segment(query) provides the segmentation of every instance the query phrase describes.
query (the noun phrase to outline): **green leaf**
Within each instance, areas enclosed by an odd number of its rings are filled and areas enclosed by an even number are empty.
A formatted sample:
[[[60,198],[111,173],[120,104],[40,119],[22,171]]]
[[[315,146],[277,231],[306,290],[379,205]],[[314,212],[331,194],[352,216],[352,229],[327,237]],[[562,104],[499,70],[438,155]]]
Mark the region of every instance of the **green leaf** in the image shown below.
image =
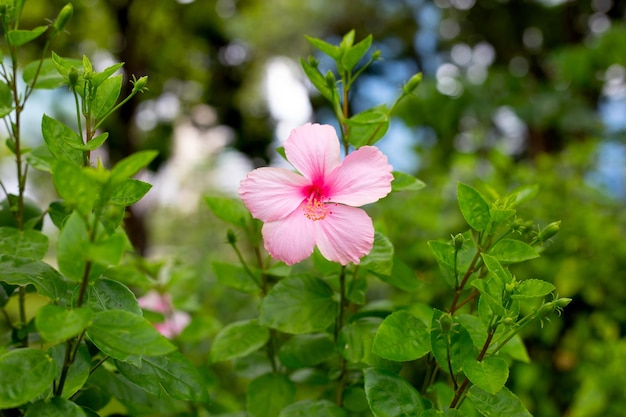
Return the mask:
[[[55,397],[45,400],[40,400],[30,405],[24,417],[86,417],[84,410],[74,402],[63,398]]]
[[[54,169],[53,176],[54,185],[58,193],[65,201],[66,206],[74,208],[85,217],[91,212],[100,191],[100,184],[91,176],[87,174],[87,170],[94,170],[91,168],[84,168],[62,161],[58,161]]]
[[[454,277],[455,269],[455,255],[456,249],[449,242],[433,241],[428,241],[427,243],[434,255],[443,273],[447,283],[454,288],[456,284]],[[458,274],[467,270],[476,252],[476,248],[472,247],[470,248],[464,248],[458,251],[456,255],[456,273]]]
[[[57,260],[60,271],[68,278],[74,281],[81,282],[85,273],[87,262],[85,249],[89,247],[89,236],[85,222],[77,212],[73,212],[68,219],[59,236],[57,250]],[[89,278],[95,278],[103,272],[103,267],[95,268],[91,267]]]
[[[284,279],[277,283],[268,293],[261,303],[260,314],[260,323],[287,333],[299,334],[316,332],[324,330],[333,323],[337,313],[337,303],[334,298],[334,294],[330,286],[324,281],[315,277],[303,275]]]
[[[75,68],[78,72],[82,72],[83,70],[82,60],[77,59],[63,58],[58,55],[54,52],[52,52],[51,60],[54,66],[60,75],[66,80],[68,79],[69,72],[71,68]]]
[[[485,279],[481,280],[474,280],[471,285],[478,289],[481,295],[481,299],[488,303],[493,313],[499,316],[506,316],[506,311],[503,305],[503,299],[504,285],[497,277],[492,275]]]
[[[487,202],[477,190],[470,186],[462,183],[458,183],[457,188],[457,193],[460,210],[464,218],[471,228],[478,231],[482,231],[490,223],[490,206]]]
[[[111,180],[113,183],[125,180],[135,175],[142,169],[148,166],[158,154],[158,152],[154,150],[146,150],[142,151],[136,152],[118,162],[111,171]]]
[[[18,257],[6,254],[0,254],[0,270],[2,274],[2,280],[8,284],[25,286],[30,284],[36,288],[39,294],[44,296],[54,301],[58,301],[66,295],[68,287],[68,283],[58,271],[46,263],[42,261]]]
[[[360,305],[365,304],[366,296],[367,284],[367,280],[364,278],[357,278],[350,281],[346,295],[346,299],[355,304]]]
[[[430,345],[430,335],[426,326],[423,322],[406,310],[400,310],[386,317],[378,329],[374,341],[372,351],[383,358],[396,361],[409,361],[417,359],[427,354],[431,350]]]
[[[283,374],[268,373],[256,378],[250,382],[246,395],[247,411],[249,417],[276,417],[284,407],[291,403],[295,397],[295,388],[292,382]]]
[[[453,322],[449,332],[445,333],[442,329],[440,322],[441,318],[445,313],[435,308],[432,321],[430,337],[432,350],[434,356],[442,370],[449,374],[451,370],[455,375],[462,370],[464,361],[469,358],[474,359],[474,349],[473,342],[469,333],[458,320],[456,317],[452,317]]]
[[[392,191],[417,191],[427,186],[425,183],[411,175],[401,172],[397,171],[393,171],[394,180],[392,182]]]
[[[280,412],[279,417],[348,417],[347,412],[342,408],[327,400],[320,400],[316,401],[308,400],[304,400],[289,405]]]
[[[373,365],[374,359],[372,353],[373,342],[377,330],[381,322],[379,318],[362,318],[351,322],[345,325],[340,331],[338,336],[337,345],[339,349],[339,353],[348,361],[352,363],[364,363],[369,365]]]
[[[507,200],[510,201],[509,206],[510,208],[514,208],[519,206],[533,199],[538,193],[539,189],[539,185],[535,184],[533,185],[525,185],[517,189],[512,193],[508,196]]]
[[[313,37],[305,35],[305,37],[314,47],[318,49],[325,54],[329,56],[335,60],[339,60],[341,53],[340,48],[336,46],[326,42],[318,38]]]
[[[92,78],[92,83],[94,87],[98,87],[106,80],[107,80],[125,64],[121,63],[117,63],[108,67],[101,72],[94,74]]]
[[[182,353],[176,351],[162,356],[146,356],[142,358],[141,366],[137,367],[123,362],[116,361],[116,365],[121,374],[129,380],[153,395],[159,398],[168,396],[179,400],[206,403],[210,402],[206,385],[197,367],[188,360]]]
[[[53,359],[41,350],[32,348],[20,348],[8,352],[0,357],[0,409],[13,408],[34,400],[40,395],[50,388],[56,374],[56,364]]]
[[[468,379],[476,386],[491,394],[495,394],[503,388],[509,375],[507,363],[504,359],[497,357],[486,357],[483,361],[479,362],[475,360],[466,360],[463,365],[463,370]]]
[[[295,335],[288,339],[279,349],[278,356],[282,364],[289,368],[293,369],[311,367],[326,361],[333,357],[336,353],[335,345],[329,334],[325,333],[310,334]]]
[[[48,26],[38,26],[33,29],[29,30],[9,30],[7,33],[7,38],[9,42],[12,46],[17,47],[21,46],[37,38],[47,31]]]
[[[345,52],[341,60],[344,66],[347,71],[351,71],[359,62],[371,47],[373,36],[370,34],[365,38],[349,49]]]
[[[67,144],[76,149],[83,151],[92,151],[100,147],[108,138],[108,132],[105,132],[93,138],[86,143],[82,143],[70,142]]]
[[[501,223],[510,218],[516,214],[516,210],[512,209],[507,209],[491,207],[489,213],[490,213],[490,217],[493,223],[497,225]]]
[[[307,61],[308,60],[301,59],[300,62],[303,69],[305,73],[313,85],[319,91],[322,96],[332,103],[334,101],[335,95],[334,91],[329,86],[325,77],[321,73],[318,68]]]
[[[36,74],[40,64],[40,60],[32,61],[23,68],[22,77],[25,83],[32,86],[35,76],[37,75],[37,79],[33,88],[40,89],[54,89],[67,84],[66,79],[58,72],[52,59],[46,58],[41,63],[38,75]]]
[[[111,265],[117,265],[121,261],[124,251],[131,248],[127,247],[127,238],[123,230],[120,228],[118,232],[110,236],[103,236],[96,241],[89,243],[87,247],[83,248],[87,260],[106,266]]]
[[[227,198],[210,196],[206,196],[205,201],[209,208],[217,218],[229,224],[240,227],[245,228],[249,225],[251,216],[248,210],[241,202],[242,201]]]
[[[89,376],[90,370],[90,362],[91,358],[86,344],[81,343],[75,355],[74,360],[67,374],[62,394],[62,398],[70,398],[83,387]],[[68,348],[67,344],[57,344],[48,350],[49,355],[54,359],[57,365],[57,373],[55,378],[58,382],[61,376],[66,350]]]
[[[259,286],[257,283],[243,267],[238,265],[216,261],[212,263],[213,270],[220,284],[248,293],[255,293],[259,291]],[[260,277],[257,278],[260,283]]]
[[[519,399],[505,387],[495,394],[488,393],[474,385],[467,393],[467,397],[476,408],[478,412],[486,417],[500,417],[504,416],[511,417],[532,417]]]
[[[502,266],[498,260],[494,257],[483,252],[481,255],[484,263],[488,270],[496,276],[500,281],[504,285],[512,281],[512,276],[510,272]]]
[[[48,304],[37,311],[35,319],[35,323],[41,337],[48,342],[61,342],[78,335],[89,326],[93,315],[92,309],[86,307],[82,307],[71,309],[52,304]]]
[[[115,280],[106,278],[102,278],[97,280],[87,288],[87,303],[92,310],[96,312],[111,310],[123,310],[139,316],[144,315],[133,292],[123,284]]]
[[[91,116],[97,120],[98,120],[107,115],[112,110],[116,103],[121,92],[122,80],[122,74],[107,79],[97,86],[95,96],[91,104]]]
[[[57,160],[51,153],[46,145],[42,144],[33,148],[31,152],[26,155],[26,160],[28,165],[40,171],[50,173],[52,172],[52,168],[55,164]]]
[[[221,330],[216,336],[213,342],[210,354],[210,358],[211,362],[218,362],[235,359],[246,356],[259,349],[265,345],[269,339],[269,330],[265,327],[259,324],[257,319],[230,323]]]
[[[488,250],[488,254],[492,256],[501,262],[508,263],[514,263],[521,262],[539,257],[539,253],[531,246],[526,243],[519,240],[511,239],[502,239],[495,244]]]
[[[3,253],[25,258],[37,259],[38,260],[44,257],[48,248],[48,240],[47,236],[40,232],[32,229],[22,230],[12,227],[0,227],[0,253]]]
[[[176,404],[169,398],[157,398],[128,380],[118,373],[112,373],[102,366],[97,368],[88,381],[88,385],[98,387],[97,395],[105,398],[98,398],[96,403],[103,402],[100,408],[103,408],[112,396],[126,408],[126,413],[132,416],[149,416],[154,415],[156,409],[160,414],[173,415],[180,412],[180,406]],[[94,401],[89,397],[87,405],[91,405]]]
[[[373,145],[384,136],[388,129],[389,125],[389,120],[388,111],[385,105],[381,105],[356,114],[350,118],[345,120],[348,127],[348,135],[350,144],[356,148],[366,145]]]
[[[405,292],[415,292],[422,288],[422,284],[418,279],[414,270],[404,262],[395,256],[393,262],[393,266],[390,275],[380,274],[374,274],[381,280]]]
[[[511,296],[512,299],[523,300],[538,298],[543,297],[553,292],[556,287],[552,284],[548,282],[536,279],[527,279],[519,283]]]
[[[365,391],[370,408],[375,417],[418,417],[424,409],[422,398],[415,388],[405,380],[396,374],[381,369],[369,368],[363,371]]]
[[[389,239],[379,232],[375,232],[374,244],[372,249],[368,255],[364,256],[361,260],[360,266],[368,269],[368,270],[377,274],[385,275],[389,275],[392,273],[394,253],[394,249],[393,245]]]
[[[12,92],[8,85],[4,82],[0,81],[0,117],[4,117],[10,113],[13,109],[13,97]]]
[[[108,310],[93,314],[93,323],[87,332],[89,338],[101,351],[110,356],[121,361],[134,360],[134,356],[140,355],[153,356],[165,355],[175,350],[175,346],[164,337],[144,318],[129,312],[121,310]]]
[[[44,114],[42,118],[42,133],[44,141],[50,153],[58,159],[63,161],[70,162],[78,166],[82,166],[84,162],[84,156],[82,151],[71,145],[82,146],[83,142],[79,134],[72,129],[61,122]]]
[[[139,180],[128,178],[115,188],[113,192],[110,196],[109,201],[113,204],[125,206],[129,206],[135,203],[145,196],[152,187],[152,185],[148,183]]]

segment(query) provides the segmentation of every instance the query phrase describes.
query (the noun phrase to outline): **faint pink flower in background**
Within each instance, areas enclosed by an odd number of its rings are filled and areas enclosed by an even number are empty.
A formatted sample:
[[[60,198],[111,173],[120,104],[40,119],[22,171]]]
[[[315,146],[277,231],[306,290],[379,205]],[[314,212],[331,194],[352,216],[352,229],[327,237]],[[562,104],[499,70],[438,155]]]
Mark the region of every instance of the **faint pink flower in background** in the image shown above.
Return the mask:
[[[174,310],[170,295],[160,293],[155,290],[151,290],[137,300],[140,307],[155,312],[163,314],[164,318],[164,322],[154,323],[154,327],[164,336],[168,338],[172,338],[180,334],[191,321],[191,317],[186,312]]]
[[[392,168],[385,155],[374,146],[364,146],[349,154],[342,162],[340,158],[340,146],[334,127],[327,125],[307,124],[293,130],[284,145],[286,157],[299,173],[283,168],[266,167],[253,170],[240,184],[239,195],[254,217],[264,222],[262,232],[266,249],[273,257],[291,265],[310,256],[316,245],[323,256],[329,260],[345,265],[351,262],[358,264],[361,258],[370,252],[374,242],[374,230],[372,221],[365,211],[356,207],[375,202],[391,192]]]

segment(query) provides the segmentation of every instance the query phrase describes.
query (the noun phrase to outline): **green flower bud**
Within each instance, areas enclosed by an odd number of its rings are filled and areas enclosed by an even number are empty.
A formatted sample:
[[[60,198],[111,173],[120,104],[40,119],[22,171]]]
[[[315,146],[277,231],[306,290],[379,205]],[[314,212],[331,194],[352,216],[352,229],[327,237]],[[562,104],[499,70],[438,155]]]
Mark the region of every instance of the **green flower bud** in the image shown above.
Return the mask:
[[[449,313],[445,313],[440,317],[439,322],[440,328],[442,332],[442,333],[446,334],[450,332],[453,326],[453,322],[452,317]]]
[[[408,82],[404,85],[403,90],[404,94],[409,94],[413,93],[420,84],[422,80],[422,73],[417,73],[410,78]]]
[[[143,76],[136,80],[134,74],[133,76],[133,80],[130,82],[133,84],[133,88],[132,93],[135,93],[147,91],[147,87],[146,87],[148,80],[148,76]]]
[[[237,239],[236,235],[232,229],[228,229],[227,232],[227,240],[229,244],[233,245],[236,243]]]
[[[73,7],[72,3],[67,3],[60,11],[53,25],[53,34],[62,31],[71,17],[73,13]]]
[[[561,221],[557,221],[549,224],[542,230],[539,232],[537,237],[539,241],[544,242],[546,241],[555,235],[559,232],[560,228]]]
[[[556,311],[560,314],[561,310],[571,302],[571,298],[560,298],[553,301],[546,303],[540,307],[537,311],[537,316],[541,319],[546,317],[550,314]]]
[[[77,69],[74,67],[70,67],[69,71],[68,72],[68,80],[70,88],[73,89],[76,87],[79,78],[79,74]]]
[[[372,61],[375,61],[380,59],[381,55],[382,54],[380,50],[374,50],[372,54]]]
[[[326,73],[325,78],[327,86],[334,90],[336,83],[335,77],[332,71],[328,70]]]
[[[457,251],[462,249],[465,240],[462,234],[460,232],[459,234],[452,236],[452,245]]]
[[[507,326],[511,326],[514,322],[513,318],[509,317],[505,317],[502,322],[503,324]]]
[[[505,284],[505,291],[510,294],[514,292],[518,286],[518,282],[515,280],[511,282]]]

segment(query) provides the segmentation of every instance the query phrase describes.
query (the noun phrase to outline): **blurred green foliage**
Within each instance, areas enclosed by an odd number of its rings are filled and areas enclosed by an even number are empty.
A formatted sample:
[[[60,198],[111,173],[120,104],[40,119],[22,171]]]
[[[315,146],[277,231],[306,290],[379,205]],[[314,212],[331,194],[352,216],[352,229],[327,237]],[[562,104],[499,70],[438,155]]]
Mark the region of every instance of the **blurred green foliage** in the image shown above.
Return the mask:
[[[384,53],[383,65],[397,62],[426,73],[416,95],[399,106],[390,125],[405,124],[413,137],[420,164],[412,172],[428,183],[428,189],[416,194],[397,193],[370,210],[379,228],[394,242],[398,257],[415,270],[422,287],[409,299],[391,296],[395,303],[436,300],[445,296],[445,285],[425,241],[460,232],[462,221],[454,197],[457,180],[472,184],[486,194],[505,192],[523,184],[540,184],[539,201],[525,208],[524,218],[561,219],[561,232],[545,249],[547,255],[515,272],[520,276],[553,280],[561,296],[574,298],[563,317],[526,336],[532,364],[514,366],[510,381],[511,387],[537,416],[619,416],[623,415],[626,357],[626,264],[626,213],[623,200],[589,182],[590,174],[597,170],[600,151],[609,139],[624,147],[625,130],[608,131],[599,119],[598,106],[606,97],[609,67],[623,71],[626,64],[626,5],[622,2],[577,0],[568,2],[487,0],[483,1],[321,1],[317,2],[198,0],[185,4],[170,0],[95,0],[75,3],[74,18],[66,29],[71,33],[58,46],[59,54],[77,49],[91,56],[105,51],[125,62],[129,73],[151,76],[150,91],[140,99],[155,100],[167,93],[178,96],[182,114],[189,114],[197,103],[208,103],[217,110],[218,122],[235,131],[234,146],[254,158],[268,160],[267,149],[273,135],[271,118],[257,85],[268,57],[285,54],[294,60],[311,52],[303,35],[334,39],[354,27],[359,37],[371,32]],[[177,339],[185,353],[196,361],[216,384],[215,412],[236,411],[243,400],[243,386],[239,380],[218,388],[216,374],[228,374],[231,366],[250,379],[260,372],[254,359],[208,367],[209,341],[225,323],[250,318],[258,301],[217,284],[210,261],[233,257],[226,243],[226,229],[201,205],[194,216],[180,214],[169,208],[155,209],[148,220],[153,252],[176,260],[167,268],[167,289],[172,292],[177,306],[194,314],[192,326]],[[161,163],[167,159],[174,120],[159,120],[152,129],[145,130],[132,123],[141,103],[128,106],[110,126],[112,154],[122,156],[137,148],[148,147],[162,149]],[[452,62],[451,52],[457,46],[491,45],[493,57],[479,83],[468,67],[458,64],[447,81],[456,88],[442,94],[436,70],[442,62]],[[515,146],[494,120],[501,109],[510,110],[522,123],[522,141]],[[66,1],[31,2],[23,25],[53,15]],[[234,63],[223,58],[228,46],[242,45],[246,53],[242,62]],[[374,66],[369,75],[395,88],[394,79]],[[416,39],[430,32],[434,40],[424,48]],[[319,115],[325,112],[320,97],[311,97]],[[354,97],[355,103],[367,96],[362,89]]]

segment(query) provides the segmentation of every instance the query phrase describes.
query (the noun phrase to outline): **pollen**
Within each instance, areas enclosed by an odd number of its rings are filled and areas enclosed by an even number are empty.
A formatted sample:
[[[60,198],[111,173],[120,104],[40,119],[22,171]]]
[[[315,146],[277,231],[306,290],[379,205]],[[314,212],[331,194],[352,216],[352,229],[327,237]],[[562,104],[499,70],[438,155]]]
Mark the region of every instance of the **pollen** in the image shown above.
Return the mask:
[[[320,198],[310,197],[307,201],[304,206],[304,215],[309,219],[314,221],[323,220],[327,215],[332,213],[328,209],[328,205],[324,203],[323,199]]]

